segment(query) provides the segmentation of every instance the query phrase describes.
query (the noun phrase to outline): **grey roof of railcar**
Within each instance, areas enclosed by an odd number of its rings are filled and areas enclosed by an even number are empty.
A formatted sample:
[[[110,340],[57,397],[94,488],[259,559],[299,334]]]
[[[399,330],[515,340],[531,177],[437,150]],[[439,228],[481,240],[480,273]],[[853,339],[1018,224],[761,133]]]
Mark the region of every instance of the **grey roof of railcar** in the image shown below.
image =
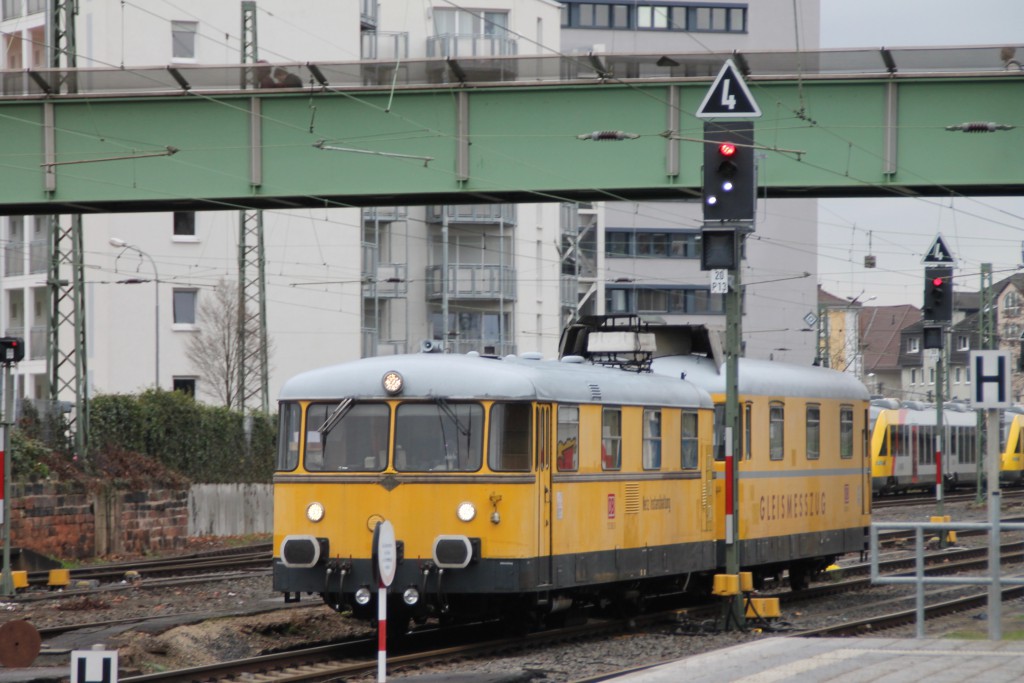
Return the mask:
[[[863,384],[850,374],[826,368],[754,359],[740,358],[738,376],[739,394],[783,397],[792,396],[827,399],[869,400],[869,393]],[[725,366],[718,367],[711,358],[698,356],[667,356],[653,359],[652,372],[679,378],[685,372],[685,379],[693,382],[713,394],[726,393]]]
[[[605,368],[582,363],[509,357],[500,359],[451,354],[411,354],[368,358],[314,370],[296,376],[286,382],[280,392],[280,400],[358,398],[387,398],[380,381],[388,370],[397,370],[405,379],[404,398],[489,399],[511,399],[642,405],[712,406],[708,393],[692,383],[657,375]]]

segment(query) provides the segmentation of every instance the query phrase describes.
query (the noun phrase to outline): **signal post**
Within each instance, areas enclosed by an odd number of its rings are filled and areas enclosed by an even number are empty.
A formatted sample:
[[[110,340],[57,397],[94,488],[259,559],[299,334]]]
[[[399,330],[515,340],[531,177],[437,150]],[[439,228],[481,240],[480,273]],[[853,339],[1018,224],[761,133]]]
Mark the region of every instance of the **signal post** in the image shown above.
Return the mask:
[[[703,139],[703,223],[701,235],[701,269],[711,271],[711,293],[725,294],[726,326],[726,368],[725,463],[726,467],[725,536],[726,574],[736,579],[730,585],[738,587],[740,568],[739,535],[739,463],[742,433],[738,395],[738,363],[742,340],[742,244],[745,234],[753,232],[756,202],[756,179],[754,159],[754,124],[749,121],[719,121],[705,120]],[[732,61],[727,60],[696,113],[697,117],[707,119],[759,118],[761,113]],[[738,588],[726,588],[716,594],[724,596],[722,620],[724,628],[745,626],[745,609],[743,595]]]
[[[10,446],[10,430],[13,426],[13,385],[11,373],[11,365],[18,362],[24,358],[24,339],[13,337],[1,337],[0,342],[0,364],[3,370],[3,414],[0,426],[3,430],[2,439],[2,470],[0,470],[0,481],[2,488],[0,506],[0,523],[3,539],[3,563],[0,575],[0,595],[9,597],[15,594],[11,565],[11,502],[12,458]]]
[[[945,340],[947,329],[952,322],[953,302],[953,258],[941,236],[937,236],[923,259],[925,267],[924,296],[922,310],[924,323],[923,330],[923,349],[935,349],[938,354],[935,367],[936,433],[935,457],[936,469],[936,492],[937,514],[933,522],[945,522],[943,497],[944,485],[943,456],[945,449],[945,434],[943,410],[945,381],[944,374]],[[945,547],[947,542],[947,532],[940,533],[940,547]]]

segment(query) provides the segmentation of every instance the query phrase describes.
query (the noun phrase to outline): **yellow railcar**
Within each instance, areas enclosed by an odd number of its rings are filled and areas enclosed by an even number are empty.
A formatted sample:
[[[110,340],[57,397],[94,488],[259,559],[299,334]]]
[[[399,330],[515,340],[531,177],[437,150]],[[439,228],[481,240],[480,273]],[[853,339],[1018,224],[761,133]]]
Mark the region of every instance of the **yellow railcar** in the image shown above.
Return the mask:
[[[803,589],[816,573],[846,553],[866,551],[871,509],[869,470],[866,447],[868,424],[868,391],[851,375],[823,368],[741,358],[738,363],[738,399],[742,428],[736,463],[738,471],[738,545],[741,566],[753,572],[756,581],[787,571],[792,589]],[[684,378],[709,391],[716,406],[716,424],[724,423],[726,392],[724,367],[707,356],[691,355],[654,358],[652,372]],[[715,494],[719,511],[725,503],[724,446],[715,449]],[[724,564],[725,540],[724,514],[715,516],[720,563]],[[716,443],[724,445],[724,429],[718,429]]]
[[[575,604],[626,601],[639,597],[638,585],[657,590],[679,590],[691,576],[702,576],[716,568],[712,467],[713,409],[708,393],[688,382],[564,361],[420,354],[365,359],[299,375],[283,386],[280,404],[280,446],[275,477],[274,588],[293,600],[306,593],[318,594],[330,606],[373,621],[377,614],[373,539],[378,523],[387,519],[396,531],[398,563],[388,600],[389,620],[457,619],[484,616],[540,618]]]
[[[1006,485],[1017,486],[1024,483],[1024,407],[1014,406],[1003,412],[1002,420],[1000,481]]]

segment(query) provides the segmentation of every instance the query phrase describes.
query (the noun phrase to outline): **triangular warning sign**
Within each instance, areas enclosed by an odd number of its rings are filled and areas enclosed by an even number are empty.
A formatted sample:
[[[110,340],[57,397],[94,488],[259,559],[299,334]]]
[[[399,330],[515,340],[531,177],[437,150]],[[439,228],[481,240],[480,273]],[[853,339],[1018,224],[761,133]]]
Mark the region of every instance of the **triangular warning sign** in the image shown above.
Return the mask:
[[[954,259],[950,251],[940,235],[937,235],[935,239],[922,259],[922,263],[929,264],[950,264],[954,263]]]
[[[750,118],[763,116],[761,112],[744,81],[737,70],[731,59],[726,61],[694,116],[701,118],[719,118],[738,117]]]

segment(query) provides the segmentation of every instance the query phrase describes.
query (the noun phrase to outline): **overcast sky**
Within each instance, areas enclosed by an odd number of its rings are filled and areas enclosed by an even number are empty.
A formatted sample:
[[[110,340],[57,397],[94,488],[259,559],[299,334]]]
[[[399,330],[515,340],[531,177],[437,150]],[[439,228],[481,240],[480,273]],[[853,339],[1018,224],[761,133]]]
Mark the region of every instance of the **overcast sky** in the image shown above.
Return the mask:
[[[992,263],[994,282],[1012,274],[1024,261],[1024,198],[948,198],[938,199],[839,199],[821,200],[819,211],[819,281],[826,290],[840,297],[876,298],[867,305],[908,303],[922,305],[923,255],[939,233],[957,260],[957,273],[972,290],[978,290],[980,263]],[[821,44],[822,48],[984,45],[1024,45],[1024,0],[821,0]],[[1024,110],[1019,121],[1007,122],[1019,126],[1011,139],[1024,150]],[[864,256],[870,253],[876,257],[876,269],[864,269]]]

